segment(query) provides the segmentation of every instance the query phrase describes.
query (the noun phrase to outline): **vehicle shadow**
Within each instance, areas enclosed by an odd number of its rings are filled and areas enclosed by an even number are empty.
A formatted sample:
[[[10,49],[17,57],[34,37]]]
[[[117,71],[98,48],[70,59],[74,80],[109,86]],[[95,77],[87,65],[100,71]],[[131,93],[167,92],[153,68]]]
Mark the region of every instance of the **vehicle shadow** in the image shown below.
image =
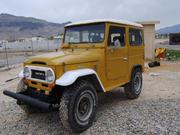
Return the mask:
[[[109,108],[111,108],[113,106],[119,105],[119,102],[123,103],[127,101],[128,100],[124,92],[123,88],[117,88],[109,92],[103,93],[98,94],[99,101],[97,113],[97,119],[101,117],[103,113],[110,111]]]
[[[110,105],[114,103],[114,102],[118,102],[127,100],[127,99],[123,90],[123,88],[117,88],[109,92],[104,93],[100,93],[98,96],[99,100],[99,107],[103,107],[105,103],[107,106],[109,104]]]
[[[18,121],[17,125],[24,125],[28,124],[28,129],[26,126],[22,126],[27,129],[24,130],[28,133],[35,134],[49,134],[54,135],[52,134],[64,135],[73,134],[69,132],[61,129],[63,129],[60,121],[58,111],[55,111],[51,112],[38,113],[27,115],[25,114],[21,116],[21,121]],[[127,100],[123,91],[121,88],[119,88],[110,92],[98,94],[99,101],[96,119],[95,118],[95,123],[97,122],[100,117],[110,110],[108,110],[110,106],[114,106],[118,105],[119,102],[122,102]],[[86,132],[82,133],[85,134],[85,133]]]

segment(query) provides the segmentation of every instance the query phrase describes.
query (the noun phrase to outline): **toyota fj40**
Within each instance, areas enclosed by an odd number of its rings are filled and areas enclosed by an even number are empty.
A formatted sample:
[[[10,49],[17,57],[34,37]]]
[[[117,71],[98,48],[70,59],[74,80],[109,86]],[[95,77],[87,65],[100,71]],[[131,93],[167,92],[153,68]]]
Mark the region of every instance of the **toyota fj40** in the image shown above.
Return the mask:
[[[125,93],[128,98],[132,99],[136,98],[140,95],[142,87],[142,74],[144,66],[144,46],[143,29],[142,25],[133,22],[112,20],[97,20],[95,21],[87,21],[76,23],[72,23],[65,26],[65,30],[63,40],[60,51],[33,57],[24,62],[24,68],[19,75],[21,79],[16,93],[9,91],[4,91],[4,94],[17,99],[17,103],[24,111],[28,113],[39,110],[48,110],[59,109],[59,114],[63,127],[67,130],[71,130],[75,132],[82,132],[91,126],[95,117],[98,105],[98,98],[97,93],[110,91],[117,87],[124,86]]]

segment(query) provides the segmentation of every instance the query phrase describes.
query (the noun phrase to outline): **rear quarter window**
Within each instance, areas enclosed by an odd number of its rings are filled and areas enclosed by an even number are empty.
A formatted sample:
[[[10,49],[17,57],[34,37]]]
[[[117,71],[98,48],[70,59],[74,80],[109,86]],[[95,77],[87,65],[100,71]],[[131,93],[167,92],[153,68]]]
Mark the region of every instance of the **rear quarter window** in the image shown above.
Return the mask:
[[[129,31],[129,42],[131,46],[139,46],[143,45],[143,31],[139,29],[130,28]]]

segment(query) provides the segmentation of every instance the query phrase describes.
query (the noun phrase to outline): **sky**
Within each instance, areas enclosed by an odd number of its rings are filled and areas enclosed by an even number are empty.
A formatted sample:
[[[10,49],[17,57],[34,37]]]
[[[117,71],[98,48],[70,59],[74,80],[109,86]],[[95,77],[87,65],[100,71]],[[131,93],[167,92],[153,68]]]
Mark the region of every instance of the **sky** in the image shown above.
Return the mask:
[[[75,22],[76,21],[95,19],[109,18],[116,19],[123,19],[131,21],[160,21],[161,23],[157,25],[157,29],[160,28],[177,24],[180,24],[180,0],[0,0],[0,13],[7,13],[19,16],[33,17],[46,20],[52,22],[61,23],[69,21]]]

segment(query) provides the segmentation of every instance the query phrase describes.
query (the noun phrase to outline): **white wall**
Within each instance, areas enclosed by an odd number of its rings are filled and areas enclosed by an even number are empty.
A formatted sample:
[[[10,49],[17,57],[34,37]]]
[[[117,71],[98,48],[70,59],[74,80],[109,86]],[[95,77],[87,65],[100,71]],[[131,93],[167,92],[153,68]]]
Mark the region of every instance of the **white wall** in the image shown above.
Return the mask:
[[[3,42],[3,44],[1,41],[0,46],[0,52],[4,52],[5,50],[5,46],[6,44],[7,51],[10,52],[26,51],[53,51],[59,48],[61,43],[61,40],[45,40],[47,39],[43,40],[30,41],[16,42],[8,42],[10,43],[6,42],[7,43]]]
[[[145,45],[145,58],[148,59],[154,59],[155,55],[155,24],[151,24],[147,25],[148,24],[144,25],[144,31]]]

